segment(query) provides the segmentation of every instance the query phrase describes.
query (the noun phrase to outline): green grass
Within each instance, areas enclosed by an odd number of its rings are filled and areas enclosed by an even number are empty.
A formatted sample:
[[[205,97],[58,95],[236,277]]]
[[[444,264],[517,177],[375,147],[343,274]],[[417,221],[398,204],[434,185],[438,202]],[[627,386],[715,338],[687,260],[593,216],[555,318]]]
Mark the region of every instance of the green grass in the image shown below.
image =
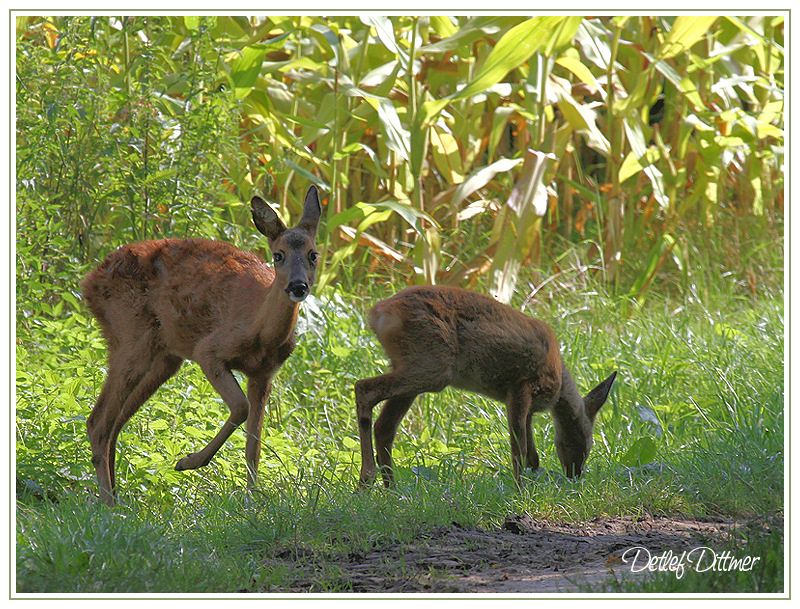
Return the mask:
[[[653,301],[634,313],[609,296],[577,292],[526,312],[548,319],[559,336],[567,363],[584,391],[616,369],[618,381],[599,416],[586,474],[578,483],[556,475],[534,477],[517,492],[511,478],[504,406],[474,395],[451,391],[421,397],[403,422],[395,447],[399,486],[394,492],[353,493],[360,463],[352,383],[385,369],[384,357],[360,315],[371,301],[338,294],[304,304],[303,330],[296,351],[278,375],[269,404],[260,474],[264,492],[251,497],[244,490],[244,432],[236,433],[207,468],[191,472],[174,472],[176,459],[205,445],[227,416],[227,410],[194,364],[187,365],[136,414],[120,436],[117,474],[121,505],[111,510],[99,506],[84,421],[103,382],[104,347],[94,324],[77,312],[50,319],[30,317],[19,323],[17,354],[17,592],[229,592],[269,588],[282,580],[279,567],[266,567],[262,558],[281,550],[356,553],[391,542],[406,541],[425,528],[455,521],[465,526],[497,526],[510,512],[571,522],[618,515],[723,516],[742,518],[783,512],[783,300],[767,297],[755,303],[731,296],[710,304],[689,298],[681,304]],[[771,558],[757,582],[741,581],[734,589],[775,589],[782,552],[783,530],[756,542]],[[533,434],[545,469],[559,472],[548,416],[537,416]],[[721,577],[708,591],[726,591],[731,582]]]

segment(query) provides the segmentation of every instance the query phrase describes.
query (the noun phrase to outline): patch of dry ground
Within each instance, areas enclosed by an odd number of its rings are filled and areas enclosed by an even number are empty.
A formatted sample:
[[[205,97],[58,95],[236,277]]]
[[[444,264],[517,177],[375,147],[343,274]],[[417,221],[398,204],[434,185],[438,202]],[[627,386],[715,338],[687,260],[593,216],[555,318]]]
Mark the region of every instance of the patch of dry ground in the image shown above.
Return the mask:
[[[734,525],[729,521],[706,522],[660,518],[599,518],[586,523],[562,523],[534,521],[524,516],[508,516],[501,527],[494,530],[468,529],[456,523],[435,528],[419,535],[410,542],[379,547],[363,555],[333,556],[322,557],[311,551],[299,549],[287,550],[265,560],[274,572],[283,572],[282,583],[258,591],[285,592],[438,593],[472,593],[529,594],[588,591],[616,578],[644,577],[644,572],[635,574],[619,560],[627,548],[645,547],[654,555],[669,551],[676,554],[704,545],[723,542]]]

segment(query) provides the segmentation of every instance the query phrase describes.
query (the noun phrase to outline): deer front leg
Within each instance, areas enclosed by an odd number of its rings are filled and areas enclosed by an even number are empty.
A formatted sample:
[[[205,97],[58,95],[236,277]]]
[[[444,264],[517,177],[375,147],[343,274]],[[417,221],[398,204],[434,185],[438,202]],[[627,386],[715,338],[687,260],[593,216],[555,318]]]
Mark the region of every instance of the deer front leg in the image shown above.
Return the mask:
[[[539,468],[539,456],[533,440],[532,431],[532,420],[534,411],[532,407],[530,407],[528,413],[526,423],[526,444],[527,448],[525,466],[527,469],[536,470]]]
[[[518,485],[525,465],[528,461],[528,440],[531,439],[531,447],[533,446],[531,434],[527,428],[531,406],[531,399],[530,392],[527,387],[523,386],[511,390],[506,406],[510,438],[513,474]],[[532,449],[535,455],[535,448]]]
[[[257,486],[258,474],[258,467],[261,450],[261,435],[266,401],[271,389],[270,377],[266,375],[249,377],[248,386],[249,411],[246,429],[247,433],[246,446],[247,481],[248,488],[252,490]]]
[[[222,361],[202,356],[195,359],[214,388],[222,398],[230,410],[230,415],[218,433],[205,448],[198,452],[189,455],[179,460],[174,468],[179,471],[198,468],[207,465],[216,453],[235,430],[247,419],[250,405],[234,376]]]

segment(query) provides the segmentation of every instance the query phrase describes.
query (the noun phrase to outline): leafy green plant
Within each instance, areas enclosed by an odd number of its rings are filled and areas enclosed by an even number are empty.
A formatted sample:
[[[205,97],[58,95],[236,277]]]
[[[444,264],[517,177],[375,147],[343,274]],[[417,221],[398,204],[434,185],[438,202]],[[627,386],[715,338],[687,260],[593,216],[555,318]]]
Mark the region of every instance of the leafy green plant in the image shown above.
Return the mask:
[[[91,261],[111,245],[165,234],[180,235],[237,236],[230,230],[241,221],[242,214],[227,214],[229,225],[221,224],[225,213],[211,221],[205,208],[210,203],[230,203],[234,194],[225,187],[237,169],[234,101],[213,86],[223,62],[219,43],[206,25],[188,29],[183,22],[145,18],[102,19],[73,17],[45,18],[26,17],[18,19],[17,76],[17,223],[30,254],[62,271],[67,264]],[[44,225],[38,221],[44,215],[51,219]],[[52,259],[54,253],[69,260]],[[177,51],[170,45],[180,41]]]

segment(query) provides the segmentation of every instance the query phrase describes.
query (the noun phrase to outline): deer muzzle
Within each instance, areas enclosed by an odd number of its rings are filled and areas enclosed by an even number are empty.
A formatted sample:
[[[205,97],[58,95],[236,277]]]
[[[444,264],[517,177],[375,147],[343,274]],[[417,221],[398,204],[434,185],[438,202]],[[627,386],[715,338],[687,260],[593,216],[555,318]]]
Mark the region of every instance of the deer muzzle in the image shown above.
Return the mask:
[[[301,302],[307,297],[310,291],[310,288],[307,282],[303,281],[291,281],[285,290],[291,300],[295,302]]]

